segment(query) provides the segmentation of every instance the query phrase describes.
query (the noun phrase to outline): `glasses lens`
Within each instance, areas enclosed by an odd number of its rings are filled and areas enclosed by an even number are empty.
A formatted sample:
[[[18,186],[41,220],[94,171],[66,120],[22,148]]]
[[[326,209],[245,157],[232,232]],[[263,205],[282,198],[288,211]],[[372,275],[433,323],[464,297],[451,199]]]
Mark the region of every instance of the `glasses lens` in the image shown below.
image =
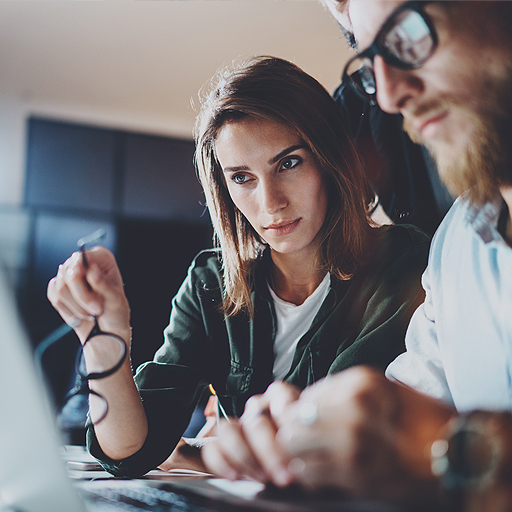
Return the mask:
[[[105,334],[99,334],[90,338],[83,346],[78,364],[78,371],[81,376],[88,378],[100,378],[115,369],[124,359],[126,352],[126,346],[122,339],[113,335]]]
[[[422,65],[431,54],[434,48],[434,40],[429,26],[423,17],[418,11],[406,10],[399,13],[395,19],[394,25],[382,35],[381,45],[389,56],[412,68]]]
[[[95,393],[91,392],[89,393],[81,393],[71,395],[62,409],[57,419],[58,426],[64,430],[82,429],[86,427],[89,422],[95,425],[101,421],[106,416],[107,410],[107,403],[103,397]]]
[[[349,64],[346,70],[346,75],[352,86],[356,89],[359,94],[368,99],[372,99],[376,92],[376,87],[372,61],[366,57],[360,58],[359,57],[352,60]]]

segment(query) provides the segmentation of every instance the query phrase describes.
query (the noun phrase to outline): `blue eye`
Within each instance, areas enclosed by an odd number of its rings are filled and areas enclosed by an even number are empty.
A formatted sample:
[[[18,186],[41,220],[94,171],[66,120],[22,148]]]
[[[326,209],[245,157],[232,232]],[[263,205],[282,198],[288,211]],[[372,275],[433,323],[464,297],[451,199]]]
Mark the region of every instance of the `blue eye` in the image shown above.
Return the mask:
[[[236,174],[232,176],[231,180],[237,184],[243,184],[247,182],[248,181],[248,177],[246,175],[242,174]]]
[[[282,161],[281,166],[281,168],[286,170],[289,169],[293,168],[303,161],[302,160],[301,158],[297,156],[289,156],[291,157],[287,157]]]

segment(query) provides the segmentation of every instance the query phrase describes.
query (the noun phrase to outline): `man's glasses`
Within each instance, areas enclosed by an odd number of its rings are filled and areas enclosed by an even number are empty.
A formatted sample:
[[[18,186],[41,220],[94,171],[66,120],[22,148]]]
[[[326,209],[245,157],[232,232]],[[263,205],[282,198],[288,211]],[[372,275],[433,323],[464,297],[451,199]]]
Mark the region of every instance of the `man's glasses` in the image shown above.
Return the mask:
[[[343,82],[349,84],[360,97],[372,105],[376,104],[376,95],[377,89],[373,66],[374,57],[379,54],[386,63],[394,67],[405,70],[411,70],[422,66],[434,52],[438,43],[437,35],[431,19],[425,12],[423,8],[427,1],[408,1],[401,5],[391,14],[377,34],[371,46],[353,58],[346,64],[342,77]]]
[[[120,369],[127,355],[127,347],[125,341],[119,336],[113,333],[102,331],[98,323],[98,318],[94,316],[94,325],[84,343],[80,345],[75,364],[76,376],[75,385],[67,394],[64,400],[64,404],[57,419],[59,426],[66,430],[84,428],[89,424],[95,425],[105,418],[108,410],[108,405],[104,397],[89,388],[89,381],[108,377]],[[72,330],[65,324],[45,338],[38,346],[35,359],[41,362],[44,351]],[[97,244],[105,235],[105,230],[99,230],[79,240],[78,245],[82,258],[84,269],[89,268],[85,250],[86,246]]]

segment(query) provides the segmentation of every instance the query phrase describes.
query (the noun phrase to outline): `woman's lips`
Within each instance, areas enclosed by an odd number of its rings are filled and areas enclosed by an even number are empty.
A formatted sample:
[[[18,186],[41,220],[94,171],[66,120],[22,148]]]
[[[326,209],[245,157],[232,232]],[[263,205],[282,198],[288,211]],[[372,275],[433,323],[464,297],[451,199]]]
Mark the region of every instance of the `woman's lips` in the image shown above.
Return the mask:
[[[281,236],[286,235],[292,233],[296,229],[300,222],[302,218],[299,218],[289,222],[284,222],[273,224],[267,225],[264,229],[273,236]]]

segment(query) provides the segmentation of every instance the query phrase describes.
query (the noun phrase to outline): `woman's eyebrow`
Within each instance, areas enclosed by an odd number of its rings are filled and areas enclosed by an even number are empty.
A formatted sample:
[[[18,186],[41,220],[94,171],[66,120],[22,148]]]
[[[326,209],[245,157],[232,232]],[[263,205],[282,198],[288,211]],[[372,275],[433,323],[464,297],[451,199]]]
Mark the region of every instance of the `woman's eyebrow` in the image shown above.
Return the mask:
[[[232,173],[241,171],[245,171],[249,170],[249,167],[247,166],[235,166],[231,167],[227,167],[222,169],[224,173]]]
[[[275,156],[267,162],[271,165],[275,163],[284,156],[290,153],[299,149],[307,149],[306,144],[303,143],[299,144],[293,145],[285,149]]]
[[[267,163],[271,165],[276,163],[280,159],[284,156],[290,153],[299,149],[307,149],[307,146],[303,143],[293,145],[285,149],[275,156],[271,158]],[[248,166],[243,165],[241,166],[235,166],[223,168],[223,173],[232,173],[242,171],[246,171],[250,170]]]

